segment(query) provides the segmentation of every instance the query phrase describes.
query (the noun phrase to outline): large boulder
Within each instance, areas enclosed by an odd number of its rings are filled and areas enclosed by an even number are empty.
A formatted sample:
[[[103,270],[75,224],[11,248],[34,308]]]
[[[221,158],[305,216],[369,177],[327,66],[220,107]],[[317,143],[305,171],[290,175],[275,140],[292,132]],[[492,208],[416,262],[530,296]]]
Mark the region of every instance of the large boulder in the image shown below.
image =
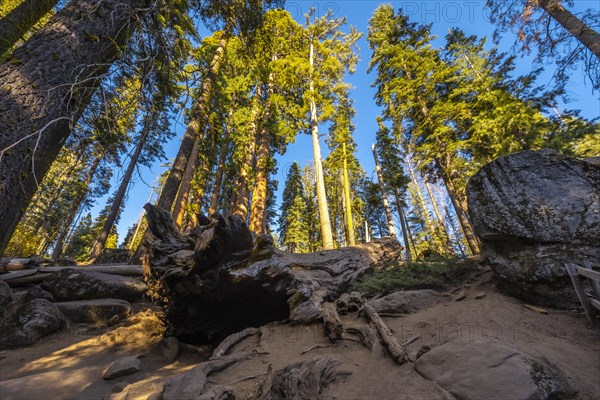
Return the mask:
[[[119,299],[97,299],[93,300],[84,300],[54,303],[66,317],[68,319],[75,322],[85,322],[99,324],[103,324],[107,323],[116,316],[117,320],[122,320],[131,314],[132,309],[131,305],[127,301]]]
[[[0,334],[0,347],[20,347],[30,345],[34,343],[39,339],[59,329],[65,325],[65,318],[56,306],[48,301],[43,299],[35,299],[22,305],[9,317],[4,321]]]
[[[537,151],[525,151],[498,158],[481,169],[468,183],[467,190],[469,211],[475,231],[482,241],[482,250],[505,289],[515,296],[539,305],[563,308],[571,308],[578,303],[572,285],[564,267],[565,263],[582,264],[586,262],[600,265],[600,166],[587,161],[571,158],[552,150],[545,149]]]
[[[425,289],[427,290],[420,290],[398,291],[377,299],[371,300],[369,303],[377,312],[391,314],[406,314],[415,312],[432,306],[440,302],[449,300],[449,296],[441,294],[433,290]]]
[[[526,400],[533,399],[568,399],[573,393],[564,374],[545,360],[535,360],[509,347],[493,343],[475,342],[466,343],[450,342],[434,348],[419,358],[415,364],[415,370],[426,379],[434,381],[458,399],[465,400],[496,399]]]
[[[41,286],[53,295],[56,300],[85,300],[105,298],[113,298],[134,301],[140,299],[144,293],[146,288],[145,284],[139,280],[130,277],[71,269],[66,269],[53,273]]]

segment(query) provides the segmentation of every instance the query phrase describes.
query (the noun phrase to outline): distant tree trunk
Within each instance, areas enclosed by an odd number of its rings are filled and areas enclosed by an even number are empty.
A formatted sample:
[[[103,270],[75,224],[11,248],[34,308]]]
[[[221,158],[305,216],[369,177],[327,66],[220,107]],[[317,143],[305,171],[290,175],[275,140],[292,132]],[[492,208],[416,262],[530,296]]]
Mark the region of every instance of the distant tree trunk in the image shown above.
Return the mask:
[[[179,228],[181,228],[184,219],[185,211],[188,201],[191,184],[193,178],[194,172],[196,169],[198,161],[200,149],[200,138],[196,138],[183,176],[177,197],[174,203],[173,214],[175,225]]]
[[[325,187],[321,156],[318,128],[318,121],[316,105],[314,97],[311,97],[310,103],[311,129],[313,152],[315,167],[315,180],[321,235],[324,250],[333,249],[334,245]],[[314,47],[312,43],[310,45],[310,67],[312,71],[314,64]],[[311,93],[315,93],[314,81],[311,77],[309,84]]]
[[[194,194],[193,204],[197,205],[200,211],[202,209],[204,195],[206,187],[206,180],[203,180],[197,190]],[[199,221],[198,217],[198,213],[193,213],[189,214],[189,218],[184,230],[184,231],[188,232],[192,229],[198,226]],[[183,220],[181,225],[183,227]]]
[[[144,135],[140,138],[138,140],[135,150],[131,157],[129,164],[114,198],[109,214],[108,214],[102,230],[90,253],[90,259],[95,259],[100,255],[105,246],[116,219],[119,214],[126,193],[135,169],[142,151],[147,139],[147,129],[144,129],[145,131]]]
[[[451,219],[449,219],[449,225],[452,231],[455,238],[456,238],[456,242],[460,253],[462,257],[466,257],[461,241],[461,239]],[[445,207],[445,212],[448,217],[449,213],[447,207]]]
[[[0,80],[4,89],[0,92],[0,177],[0,254],[2,253],[38,186],[70,134],[72,128],[114,60],[121,54],[120,48],[124,45],[133,31],[137,10],[145,6],[149,0],[73,0],[36,34],[13,53],[12,61],[0,65]]]
[[[438,207],[437,202],[434,195],[430,185],[426,178],[424,178],[424,182],[427,192],[432,204],[436,218],[439,224],[440,230],[441,228],[441,233],[444,237],[447,246],[449,251],[452,251],[452,244],[450,240],[450,236],[446,228],[445,220],[442,217]]]
[[[349,178],[347,162],[346,144],[344,141],[343,146],[343,174],[344,194],[345,204],[346,222],[348,234],[348,245],[353,246],[356,244],[355,239],[355,233],[353,220],[352,207]]]
[[[424,198],[420,189],[416,176],[412,167],[410,161],[407,163],[408,167],[410,176],[416,191],[420,206],[422,208],[428,229],[432,226],[432,222],[424,200]]]
[[[72,224],[83,201],[89,192],[88,188],[103,158],[104,152],[103,150],[101,153],[96,156],[83,182],[83,190],[77,195],[76,199],[72,202],[67,214],[62,225],[61,230],[57,238],[55,246],[53,250],[52,257],[53,260],[59,260],[62,255],[65,240]]]
[[[562,6],[560,1],[556,0],[537,0],[539,6],[545,11],[576,38],[593,53],[596,57],[600,58],[600,34],[587,25],[576,16]]]
[[[389,236],[396,237],[393,221],[392,215],[389,203],[387,196],[385,184],[383,177],[382,171],[379,163],[376,151],[375,145],[373,143],[372,150],[374,159],[376,166],[376,172],[377,174],[382,197],[384,210],[386,217],[388,228]]]
[[[257,151],[255,184],[252,195],[252,202],[249,225],[249,229],[254,232],[261,235],[267,233],[267,225],[266,221],[268,185],[268,179],[270,172],[271,136],[271,132],[267,124],[271,118],[271,97],[273,93],[273,77],[271,73],[269,80],[265,109],[262,119],[266,125],[262,127],[259,140],[259,146]]]
[[[174,161],[157,203],[158,207],[170,211],[177,195],[187,165],[199,132],[206,127],[207,123],[208,111],[209,102],[212,96],[213,85],[221,64],[230,33],[227,27],[213,56],[209,69],[203,82],[200,94],[192,109],[192,114],[177,155]]]
[[[411,250],[409,239],[410,232],[409,231],[408,226],[405,215],[402,205],[402,195],[399,188],[396,188],[395,195],[396,205],[401,223],[404,244],[405,248],[406,259],[407,263],[412,261]],[[414,243],[413,248],[416,254],[416,249],[414,249]]]
[[[211,200],[208,212],[209,217],[216,213],[218,209],[219,199],[223,178],[225,160],[227,156],[228,150],[227,143],[223,143],[221,147],[217,169],[214,182],[211,196]]]
[[[454,208],[460,225],[472,255],[476,255],[479,254],[479,246],[477,238],[469,221],[465,209],[458,200],[453,186],[451,181],[448,177],[445,169],[440,161],[436,159],[435,163],[440,171],[446,188]]]
[[[0,55],[4,54],[9,50],[45,15],[51,11],[53,7],[57,4],[58,0],[23,0],[20,4],[0,19]]]

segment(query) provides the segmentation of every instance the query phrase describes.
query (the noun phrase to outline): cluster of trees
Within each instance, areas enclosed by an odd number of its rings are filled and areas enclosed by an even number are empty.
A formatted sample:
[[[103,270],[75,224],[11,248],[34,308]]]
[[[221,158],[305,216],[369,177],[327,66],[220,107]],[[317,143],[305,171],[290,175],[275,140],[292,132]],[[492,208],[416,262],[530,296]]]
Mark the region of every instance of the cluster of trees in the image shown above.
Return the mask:
[[[166,159],[162,146],[173,137],[172,124],[182,108],[187,126],[171,168],[158,181],[156,205],[171,212],[180,230],[192,229],[202,216],[217,212],[241,216],[256,234],[266,234],[276,225],[279,245],[290,251],[303,252],[353,245],[374,236],[397,235],[404,243],[408,260],[428,249],[442,254],[478,252],[478,244],[469,222],[464,191],[467,179],[482,165],[500,155],[527,148],[554,147],[572,155],[599,154],[598,124],[571,112],[552,114],[557,97],[563,95],[564,84],[545,91],[535,86],[536,71],[524,76],[513,77],[514,58],[485,47],[485,41],[456,29],[448,33],[444,48],[433,47],[430,26],[416,24],[390,6],[380,6],[371,17],[367,39],[372,53],[370,69],[375,76],[376,100],[383,110],[373,150],[378,181],[372,182],[355,156],[354,125],[355,110],[346,76],[354,72],[358,59],[357,42],[363,35],[332,14],[317,18],[312,11],[301,24],[280,8],[282,1],[238,0],[89,0],[51,1],[11,0],[0,5],[0,199],[0,252],[16,255],[51,253],[56,260],[67,254],[80,260],[97,258],[104,249],[117,246],[116,225],[138,168]],[[489,0],[488,4],[498,22],[498,35],[508,26],[533,21],[536,9],[545,11],[534,26],[553,21],[563,26],[561,41],[576,38],[573,54],[587,62],[590,79],[597,86],[598,33],[553,1],[522,2],[518,19],[502,3]],[[294,162],[287,174],[279,217],[275,205],[277,159],[301,132],[312,136],[313,162],[303,168]],[[142,217],[123,240],[126,247],[135,250],[148,232]],[[101,197],[110,193],[109,201],[94,220],[88,210]],[[215,32],[201,39],[196,25],[198,18]],[[530,25],[520,25],[521,37],[540,37]],[[537,40],[540,60],[552,53]],[[329,156],[321,158],[321,136],[325,136]],[[567,78],[566,72],[559,72],[559,82]]]

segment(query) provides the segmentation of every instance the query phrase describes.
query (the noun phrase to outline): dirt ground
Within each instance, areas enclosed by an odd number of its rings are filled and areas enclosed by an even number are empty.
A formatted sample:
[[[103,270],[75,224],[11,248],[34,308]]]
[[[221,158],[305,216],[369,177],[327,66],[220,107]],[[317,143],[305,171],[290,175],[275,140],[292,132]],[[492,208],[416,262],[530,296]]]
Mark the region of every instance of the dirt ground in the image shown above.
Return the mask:
[[[162,330],[159,322],[149,314],[138,315],[127,322],[130,327],[97,328],[84,325],[76,325],[45,338],[31,347],[0,352],[0,399],[104,399],[145,398],[167,377],[187,371],[210,356],[210,351],[200,352],[182,351],[177,361],[167,362],[158,347]],[[384,319],[400,342],[419,337],[407,347],[413,358],[423,345],[434,347],[450,341],[464,343],[475,341],[505,344],[537,359],[544,358],[562,370],[577,393],[576,399],[600,399],[600,332],[590,329],[585,319],[579,312],[551,310],[546,315],[526,308],[525,303],[505,295],[495,288],[490,270],[483,269],[461,287],[448,290],[453,298],[413,314]],[[294,362],[328,355],[340,361],[339,370],[343,372],[321,395],[319,399],[361,400],[412,399],[434,400],[454,398],[434,382],[425,379],[415,372],[412,361],[398,367],[381,348],[370,351],[361,342],[351,338],[332,343],[326,338],[322,324],[300,325],[273,323],[261,328],[262,334],[250,336],[234,347],[231,352],[259,350],[256,355],[219,373],[209,376],[209,385],[226,384],[234,389],[238,399],[250,399],[264,378],[270,364],[276,371]],[[111,362],[126,355],[137,356],[142,360],[142,371],[129,376],[109,381],[102,380],[102,373]],[[343,316],[344,324],[367,324],[366,320],[355,313]],[[125,385],[137,382],[135,389],[119,393]],[[453,300],[462,288],[467,297],[460,301]],[[478,299],[474,298],[482,292],[486,294]]]

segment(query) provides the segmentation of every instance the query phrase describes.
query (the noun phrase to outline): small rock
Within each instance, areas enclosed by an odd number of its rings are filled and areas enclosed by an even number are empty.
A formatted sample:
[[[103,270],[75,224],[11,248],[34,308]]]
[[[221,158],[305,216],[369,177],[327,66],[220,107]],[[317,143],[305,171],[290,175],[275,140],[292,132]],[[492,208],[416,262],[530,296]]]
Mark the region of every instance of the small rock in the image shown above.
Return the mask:
[[[22,299],[22,301],[28,302],[29,301],[36,299],[44,299],[50,302],[54,302],[54,298],[51,293],[48,292],[38,285],[36,285],[26,292]]]
[[[137,357],[127,356],[129,357],[124,357],[115,361],[104,371],[103,375],[103,379],[108,380],[130,375],[141,370],[141,362]]]
[[[486,296],[486,293],[485,292],[481,292],[479,293],[473,297],[475,298],[473,299],[481,299]]]
[[[128,382],[120,382],[113,386],[112,391],[114,393],[119,393],[123,391],[129,384]]]
[[[463,291],[462,291],[458,293],[454,299],[454,301],[461,301],[465,299],[467,297],[465,292]]]
[[[178,356],[180,348],[178,339],[174,336],[170,336],[163,339],[160,344],[160,347],[162,354],[167,361],[172,362],[176,360]]]

